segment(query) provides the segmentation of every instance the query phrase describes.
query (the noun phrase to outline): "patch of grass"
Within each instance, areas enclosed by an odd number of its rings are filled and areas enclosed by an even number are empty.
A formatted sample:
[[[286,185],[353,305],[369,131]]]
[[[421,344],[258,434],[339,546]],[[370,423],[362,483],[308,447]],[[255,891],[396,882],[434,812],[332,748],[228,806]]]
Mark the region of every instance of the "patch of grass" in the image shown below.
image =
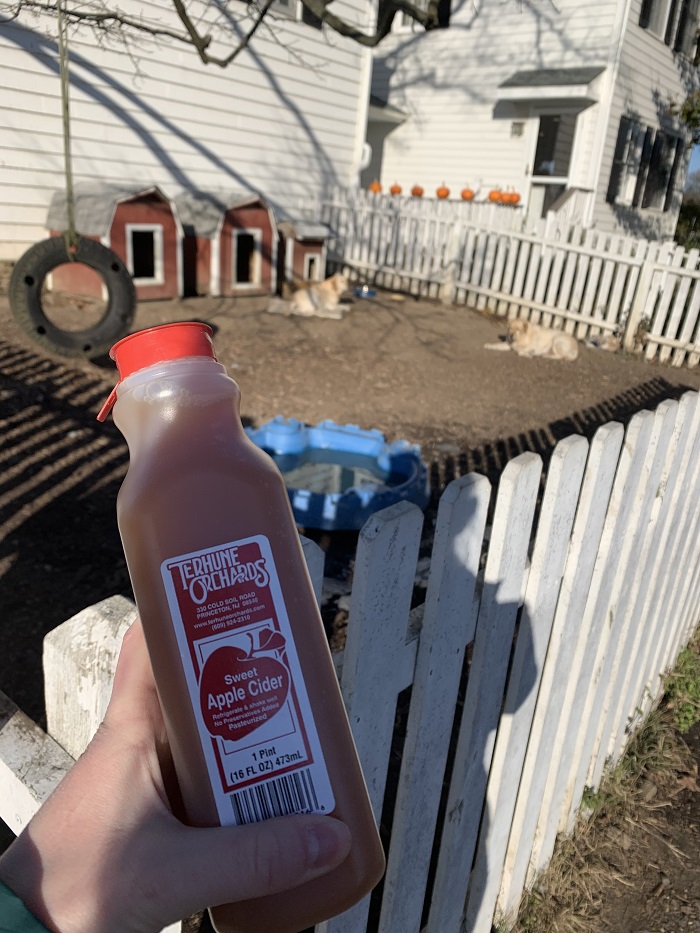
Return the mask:
[[[686,734],[700,719],[700,634],[696,634],[692,643],[680,653],[675,669],[665,678],[666,702],[667,708],[672,711],[673,719],[680,734]]]
[[[666,693],[663,700],[648,716],[632,737],[624,755],[615,767],[606,773],[598,789],[586,788],[579,817],[573,833],[566,837],[559,837],[552,860],[523,899],[515,925],[502,923],[496,928],[499,933],[587,933],[592,927],[608,892],[618,885],[630,885],[625,876],[626,850],[644,846],[647,835],[663,839],[658,810],[667,804],[663,799],[676,784],[678,775],[692,770],[692,756],[678,733],[700,720],[700,633],[699,629],[693,641],[681,654],[674,670],[666,680]]]

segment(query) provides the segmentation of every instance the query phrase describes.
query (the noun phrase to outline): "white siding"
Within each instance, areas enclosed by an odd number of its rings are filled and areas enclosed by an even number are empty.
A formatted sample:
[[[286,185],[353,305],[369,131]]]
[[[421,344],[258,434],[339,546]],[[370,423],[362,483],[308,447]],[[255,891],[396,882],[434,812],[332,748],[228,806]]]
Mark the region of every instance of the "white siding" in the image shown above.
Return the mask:
[[[678,175],[673,206],[669,211],[614,207],[606,203],[606,194],[611,171],[620,118],[624,115],[632,116],[645,126],[678,130],[678,126],[667,113],[667,106],[670,100],[681,100],[698,85],[697,69],[684,57],[676,54],[654,33],[638,26],[642,0],[632,0],[628,22],[621,51],[618,77],[615,86],[610,117],[601,162],[600,183],[598,187],[594,218],[596,226],[605,230],[627,232],[637,236],[655,239],[673,236],[681,200],[687,163]]]
[[[662,41],[637,27],[641,0],[562,0],[556,4],[491,1],[454,0],[450,29],[426,33],[407,29],[394,33],[375,53],[373,92],[407,114],[407,121],[385,134],[380,179],[385,188],[396,180],[406,189],[419,182],[429,196],[444,181],[456,197],[467,183],[484,197],[490,188],[513,186],[527,199],[541,105],[498,103],[498,86],[516,71],[544,68],[599,66],[606,69],[596,82],[599,102],[579,111],[569,184],[598,191],[594,223],[604,229],[617,229],[641,236],[666,235],[674,230],[676,211],[636,211],[631,218],[612,214],[605,200],[620,113],[633,110],[655,127],[659,125],[659,111],[670,98],[683,99],[683,83],[692,88],[698,79]],[[511,137],[511,121],[525,121],[524,134]],[[562,103],[552,102],[548,112],[564,109]],[[679,173],[677,205],[685,174]],[[371,134],[376,147],[376,129]]]
[[[201,64],[193,49],[172,42],[134,46],[130,55],[114,44],[98,47],[89,32],[71,36],[71,122],[75,180],[99,178],[117,182],[140,181],[159,185],[170,194],[183,187],[257,189],[274,203],[296,213],[317,194],[321,183],[350,185],[356,182],[364,128],[369,53],[356,44],[333,34],[277,17],[274,22],[275,39],[260,29],[249,48],[227,69]],[[64,187],[62,130],[55,25],[29,19],[26,24],[5,25],[0,32],[0,258],[13,258],[45,234],[46,211],[52,192]],[[364,27],[370,6],[362,0],[338,0],[338,14]],[[145,11],[175,25],[168,0],[146,4]],[[145,8],[130,0],[119,7],[131,12]]]
[[[406,188],[418,181],[430,195],[443,180],[457,195],[465,183],[484,192],[495,186],[513,186],[525,196],[536,142],[537,118],[531,116],[529,104],[497,103],[499,85],[516,71],[552,67],[605,66],[608,59],[616,11],[616,0],[600,0],[586,4],[569,0],[553,5],[481,0],[476,14],[473,3],[455,0],[450,28],[429,33],[402,32],[388,38],[376,52],[372,91],[409,115],[409,119],[386,136],[381,182],[389,186],[395,179]],[[594,104],[579,115],[578,165],[588,167],[599,104]],[[526,121],[525,131],[521,137],[511,137],[511,121]]]

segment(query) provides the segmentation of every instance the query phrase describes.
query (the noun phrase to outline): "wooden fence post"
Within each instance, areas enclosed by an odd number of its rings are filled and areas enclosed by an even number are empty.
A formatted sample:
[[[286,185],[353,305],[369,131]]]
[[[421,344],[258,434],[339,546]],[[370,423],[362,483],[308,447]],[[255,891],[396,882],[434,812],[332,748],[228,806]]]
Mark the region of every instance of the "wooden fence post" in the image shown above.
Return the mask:
[[[635,295],[624,328],[622,336],[622,348],[628,352],[634,352],[636,345],[636,337],[639,326],[643,318],[652,281],[654,269],[651,259],[647,256],[644,261],[637,279]]]

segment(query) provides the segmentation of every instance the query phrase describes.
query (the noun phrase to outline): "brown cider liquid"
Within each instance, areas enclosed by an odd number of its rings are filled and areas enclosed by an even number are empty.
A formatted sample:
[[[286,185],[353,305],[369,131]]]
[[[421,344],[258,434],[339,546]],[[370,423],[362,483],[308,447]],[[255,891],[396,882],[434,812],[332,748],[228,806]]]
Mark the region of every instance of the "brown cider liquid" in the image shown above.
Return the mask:
[[[141,617],[167,729],[187,822],[197,826],[220,825],[161,574],[163,560],[259,534],[268,537],[336,804],[332,815],[349,825],[353,845],[345,861],[332,872],[297,888],[264,898],[210,908],[212,920],[218,933],[294,933],[350,908],[379,882],[386,864],[284,482],[272,460],[249,440],[240,423],[238,387],[218,363],[202,358],[190,358],[149,367],[128,377],[120,386],[113,418],[127,440],[131,462],[117,501],[118,522],[138,610]]]

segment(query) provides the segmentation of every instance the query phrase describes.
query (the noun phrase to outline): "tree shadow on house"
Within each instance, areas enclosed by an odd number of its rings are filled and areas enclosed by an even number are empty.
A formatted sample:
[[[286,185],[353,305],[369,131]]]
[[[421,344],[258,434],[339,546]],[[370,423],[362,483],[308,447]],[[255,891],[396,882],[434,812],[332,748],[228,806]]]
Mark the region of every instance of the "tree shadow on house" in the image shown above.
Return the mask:
[[[253,188],[250,179],[196,133],[187,130],[187,120],[175,120],[116,77],[114,72],[97,64],[71,47],[70,54],[70,87],[91,102],[98,105],[124,128],[132,132],[158,163],[154,171],[160,180],[162,170],[167,172],[173,184],[184,189],[202,187],[194,181],[187,167],[194,157],[204,163],[206,172],[216,171],[221,179],[228,179],[247,191]],[[321,172],[326,184],[335,185],[337,181],[333,160],[305,114],[268,67],[262,57],[248,47],[247,54],[252,55],[261,79],[272,90],[285,114],[294,118],[310,145],[312,155],[307,157],[309,174]],[[50,74],[59,75],[58,43],[48,36],[1,16],[0,25],[3,29],[3,38],[24,51]],[[184,151],[180,156],[171,144],[175,139]],[[286,148],[290,152],[292,141],[287,139]],[[43,146],[37,138],[37,153]]]

